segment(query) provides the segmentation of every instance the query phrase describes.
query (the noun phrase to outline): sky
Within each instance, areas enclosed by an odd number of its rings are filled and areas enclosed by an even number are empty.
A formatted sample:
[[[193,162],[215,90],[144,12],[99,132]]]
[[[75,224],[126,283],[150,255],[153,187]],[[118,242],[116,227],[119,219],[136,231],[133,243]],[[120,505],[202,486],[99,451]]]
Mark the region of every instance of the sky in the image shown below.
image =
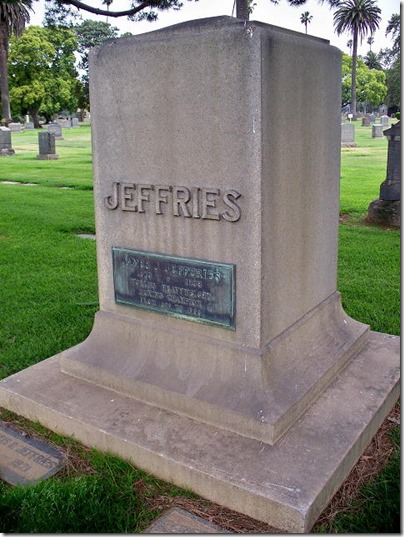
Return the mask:
[[[298,7],[289,6],[287,0],[280,0],[278,5],[274,5],[270,0],[253,0],[256,5],[250,19],[271,24],[292,30],[304,33],[306,28],[300,21],[301,14],[308,11],[313,18],[308,27],[307,34],[329,40],[331,45],[338,47],[344,52],[349,53],[348,42],[351,36],[346,33],[339,37],[334,33],[333,24],[333,12],[326,4],[320,5],[317,0],[308,0],[305,5]],[[160,13],[157,21],[152,23],[146,21],[138,22],[127,21],[126,17],[116,18],[109,18],[108,22],[119,28],[120,33],[129,32],[133,34],[140,34],[175,24],[200,18],[225,15],[233,16],[234,0],[183,0],[184,7],[180,10]],[[381,10],[382,19],[378,31],[374,34],[375,41],[372,46],[372,50],[377,52],[382,48],[391,48],[392,44],[391,37],[384,37],[388,21],[393,13],[400,13],[400,0],[378,0],[377,3]],[[31,16],[31,24],[42,24],[45,0],[40,0],[34,3],[35,14]],[[130,5],[129,0],[114,0],[110,8],[111,12],[127,9]],[[366,37],[358,49],[359,54],[366,55],[369,49]],[[82,0],[87,4],[105,9],[100,0]],[[90,18],[106,22],[106,18],[93,15],[83,12],[83,18]]]

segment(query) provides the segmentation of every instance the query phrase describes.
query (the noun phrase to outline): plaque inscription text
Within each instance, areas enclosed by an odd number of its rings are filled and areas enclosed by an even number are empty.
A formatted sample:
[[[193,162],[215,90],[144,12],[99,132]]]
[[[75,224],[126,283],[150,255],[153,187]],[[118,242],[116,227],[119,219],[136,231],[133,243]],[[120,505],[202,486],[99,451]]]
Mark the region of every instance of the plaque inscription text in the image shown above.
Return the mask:
[[[226,328],[235,329],[235,265],[195,259],[178,257],[133,250],[117,248],[112,248],[115,301],[121,303],[144,309],[151,310],[198,322],[222,326]]]

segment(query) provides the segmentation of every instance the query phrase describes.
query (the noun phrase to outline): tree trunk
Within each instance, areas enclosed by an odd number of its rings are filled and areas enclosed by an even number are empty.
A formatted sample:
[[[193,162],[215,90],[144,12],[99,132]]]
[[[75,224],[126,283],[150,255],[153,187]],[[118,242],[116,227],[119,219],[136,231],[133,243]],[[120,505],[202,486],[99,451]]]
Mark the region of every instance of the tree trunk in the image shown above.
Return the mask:
[[[35,109],[28,109],[29,113],[32,117],[35,129],[42,128],[39,122],[39,110]]]
[[[248,0],[236,0],[236,17],[240,19],[249,20]]]
[[[10,120],[11,118],[11,113],[9,97],[8,72],[8,42],[7,29],[5,26],[5,24],[0,22],[0,87],[1,95],[2,111],[2,115],[3,119]]]
[[[356,28],[353,33],[352,62],[352,68],[351,91],[351,112],[353,115],[353,120],[357,120],[357,105],[356,82],[357,57],[358,37],[358,32]]]

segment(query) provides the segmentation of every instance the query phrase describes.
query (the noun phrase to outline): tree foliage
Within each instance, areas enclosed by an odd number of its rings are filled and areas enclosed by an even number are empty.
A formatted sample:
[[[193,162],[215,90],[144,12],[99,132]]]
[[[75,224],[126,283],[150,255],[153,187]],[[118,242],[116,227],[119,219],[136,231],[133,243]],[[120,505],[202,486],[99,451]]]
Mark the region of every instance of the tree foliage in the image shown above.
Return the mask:
[[[106,4],[107,8],[99,8],[80,0],[45,0],[53,7],[49,7],[57,17],[57,13],[60,8],[65,9],[65,15],[75,13],[71,8],[76,8],[77,10],[91,13],[97,15],[116,18],[125,16],[132,20],[138,20],[145,19],[153,21],[157,18],[159,11],[166,11],[172,9],[181,9],[183,3],[179,0],[128,0],[128,5],[127,9],[116,11],[110,9],[111,2],[102,2],[102,4]]]
[[[357,96],[358,102],[364,106],[369,105],[372,107],[380,106],[384,101],[387,94],[386,77],[384,71],[369,68],[363,59],[359,57],[357,61]],[[342,62],[342,107],[350,102],[351,94],[351,83],[352,61],[352,57],[343,53]]]
[[[369,50],[366,56],[364,57],[364,61],[367,66],[371,69],[373,69],[382,70],[382,66],[380,56],[381,55]]]
[[[106,22],[89,20],[90,19],[84,21],[79,25],[74,27],[73,29],[77,37],[78,45],[78,52],[82,55],[77,67],[82,71],[81,80],[83,84],[83,92],[79,104],[80,108],[89,108],[89,90],[88,55],[91,48],[100,45],[108,39],[117,38],[119,29]]]
[[[391,35],[393,41],[393,45],[391,49],[386,49],[380,53],[386,67],[387,85],[388,89],[386,103],[390,107],[401,109],[401,50],[400,46],[401,40],[401,23],[399,14],[393,14],[388,23],[386,31],[386,36]]]
[[[66,29],[46,28],[30,26],[20,38],[13,37],[10,41],[9,65],[10,94],[12,105],[12,110],[15,115],[24,115],[28,112],[33,117],[35,126],[39,128],[39,115],[43,115],[48,120],[62,110],[75,111],[77,107],[77,100],[78,84],[74,53],[77,47],[77,41],[73,31]]]

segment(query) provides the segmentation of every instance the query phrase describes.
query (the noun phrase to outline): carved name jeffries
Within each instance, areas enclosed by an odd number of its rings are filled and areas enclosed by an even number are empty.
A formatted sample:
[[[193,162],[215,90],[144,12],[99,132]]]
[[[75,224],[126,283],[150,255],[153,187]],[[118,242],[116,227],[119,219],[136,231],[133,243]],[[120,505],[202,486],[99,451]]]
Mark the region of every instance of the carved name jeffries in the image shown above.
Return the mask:
[[[170,214],[177,217],[214,220],[224,220],[230,222],[239,221],[241,214],[240,206],[236,202],[242,195],[238,192],[233,190],[221,190],[217,188],[189,188],[182,186],[174,186],[128,183],[114,182],[112,186],[112,194],[104,198],[105,208],[112,210],[118,209],[141,213],[152,212],[158,215]]]

